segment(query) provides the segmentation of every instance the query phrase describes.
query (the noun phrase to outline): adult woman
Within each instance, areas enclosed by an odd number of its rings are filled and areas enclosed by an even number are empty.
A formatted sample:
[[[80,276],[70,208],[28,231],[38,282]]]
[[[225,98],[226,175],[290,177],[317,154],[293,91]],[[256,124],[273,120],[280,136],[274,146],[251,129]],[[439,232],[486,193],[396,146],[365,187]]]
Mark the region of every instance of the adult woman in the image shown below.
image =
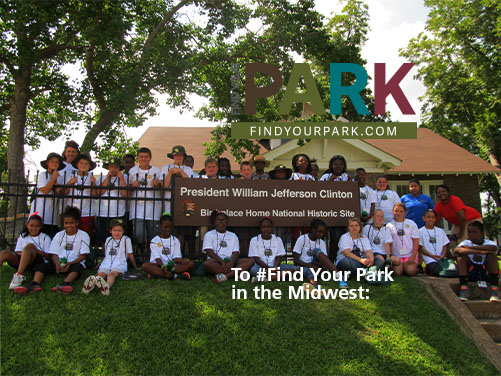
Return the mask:
[[[476,220],[482,222],[481,214],[475,209],[465,205],[463,201],[458,196],[451,195],[450,190],[446,185],[439,185],[436,190],[438,201],[434,209],[437,214],[437,223],[443,216],[448,222],[453,224],[451,235],[451,248],[466,239],[466,229],[469,223]]]
[[[72,177],[71,173],[79,170],[73,166],[72,163],[76,157],[80,154],[79,145],[74,141],[71,140],[66,142],[65,147],[63,153],[63,160],[65,167],[60,173],[66,181]]]
[[[412,178],[409,182],[409,193],[401,197],[401,201],[405,206],[407,210],[406,214],[406,218],[410,219],[415,222],[419,229],[425,225],[423,218],[426,211],[434,208],[434,203],[430,197],[421,193],[421,184],[417,178]]]
[[[400,202],[400,198],[396,192],[388,189],[388,178],[384,175],[377,175],[376,185],[377,189],[375,193],[376,199],[375,210],[379,209],[383,211],[385,220],[385,225],[393,220],[393,208],[395,204]]]

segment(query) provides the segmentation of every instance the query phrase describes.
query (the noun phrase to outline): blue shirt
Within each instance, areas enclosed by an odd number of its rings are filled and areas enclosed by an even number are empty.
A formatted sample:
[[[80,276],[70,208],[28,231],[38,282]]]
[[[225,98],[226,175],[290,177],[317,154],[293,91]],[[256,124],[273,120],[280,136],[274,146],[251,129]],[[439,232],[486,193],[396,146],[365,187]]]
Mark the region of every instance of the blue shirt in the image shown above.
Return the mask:
[[[406,207],[406,218],[410,219],[416,223],[419,229],[425,225],[425,224],[422,218],[427,210],[434,208],[434,204],[432,200],[429,196],[422,194],[416,197],[409,193],[401,197],[401,201]]]

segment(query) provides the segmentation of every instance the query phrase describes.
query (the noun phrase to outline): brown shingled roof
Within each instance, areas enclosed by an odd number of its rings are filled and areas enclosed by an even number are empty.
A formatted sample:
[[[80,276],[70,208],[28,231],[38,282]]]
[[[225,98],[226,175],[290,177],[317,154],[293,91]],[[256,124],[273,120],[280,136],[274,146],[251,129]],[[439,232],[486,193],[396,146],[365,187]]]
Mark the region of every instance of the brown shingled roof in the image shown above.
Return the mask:
[[[393,168],[387,172],[392,173],[500,173],[501,171],[492,165],[455,144],[428,129],[417,128],[417,139],[365,139],[364,141],[377,148],[396,157],[402,161],[400,165]],[[174,146],[179,144],[185,146],[187,153],[193,155],[195,160],[194,170],[198,171],[202,169],[205,158],[204,154],[205,148],[202,144],[210,141],[212,127],[149,127],[139,140],[139,147],[145,146],[150,148],[153,154],[152,165],[161,167],[172,162],[166,155]],[[231,161],[233,171],[238,171],[239,167],[227,150],[223,155]],[[268,150],[261,145],[260,155]],[[294,139],[288,142],[296,142]]]
[[[494,166],[457,145],[430,130],[425,128],[417,128],[417,139],[365,139],[364,141],[402,160],[401,164],[389,170],[388,173],[399,173],[408,172],[417,173],[421,172],[432,173],[499,173],[501,171]]]
[[[148,147],[152,152],[152,165],[160,168],[165,165],[172,163],[172,159],[167,158],[167,153],[171,152],[173,145],[182,145],[185,147],[187,154],[192,155],[195,161],[194,170],[199,171],[204,168],[204,162],[206,158],[204,155],[205,147],[203,144],[210,141],[211,135],[210,133],[215,127],[149,127],[139,139],[139,147]],[[239,167],[236,163],[234,158],[227,150],[222,156],[228,158],[231,162],[232,171],[239,171]],[[268,150],[261,146],[261,154]]]

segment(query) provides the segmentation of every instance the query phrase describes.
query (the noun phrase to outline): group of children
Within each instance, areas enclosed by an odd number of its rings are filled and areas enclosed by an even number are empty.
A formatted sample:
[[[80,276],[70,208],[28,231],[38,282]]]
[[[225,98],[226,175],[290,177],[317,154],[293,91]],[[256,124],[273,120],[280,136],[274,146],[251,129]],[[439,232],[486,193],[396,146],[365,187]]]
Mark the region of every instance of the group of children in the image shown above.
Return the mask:
[[[38,175],[36,193],[26,231],[19,237],[15,252],[2,251],[0,260],[18,269],[9,287],[18,293],[41,290],[41,283],[45,275],[52,273],[65,274],[65,279],[52,290],[71,293],[72,282],[80,276],[85,266],[85,259],[92,241],[102,244],[105,256],[96,275],[86,279],[82,291],[87,294],[96,287],[106,296],[117,276],[127,271],[127,260],[137,269],[132,252],[132,240],[125,234],[130,232],[135,243],[149,247],[150,259],[141,266],[149,276],[190,280],[195,263],[182,257],[180,241],[172,234],[173,224],[171,216],[160,212],[170,212],[171,191],[165,190],[160,198],[159,188],[170,188],[174,178],[234,179],[228,158],[208,159],[200,176],[192,171],[193,158],[189,158],[183,145],[175,145],[167,155],[174,162],[159,169],[151,165],[151,151],[147,148],[139,148],[136,166],[134,156],[127,155],[123,162],[114,158],[103,166],[109,173],[96,180],[91,171],[97,166],[87,154],[79,154],[77,143],[69,141],[62,156],[51,152],[41,164],[46,171]],[[328,170],[320,177],[312,175],[314,165],[306,154],[296,154],[292,160],[292,170],[281,164],[267,173],[263,170],[268,163],[264,157],[258,156],[251,162],[241,162],[241,179],[266,179],[312,181],[357,181],[360,189],[361,219],[353,218],[348,221],[348,233],[344,227],[328,228],[323,221],[315,218],[306,234],[296,236],[293,251],[294,265],[281,263],[286,252],[281,238],[274,235],[272,218],[264,218],[259,222],[260,234],[250,240],[248,258],[239,258],[239,239],[233,232],[227,231],[228,217],[224,212],[214,212],[210,219],[214,229],[205,234],[202,248],[208,259],[202,264],[206,273],[213,274],[219,283],[234,277],[233,267],[249,270],[255,278],[261,268],[278,268],[286,275],[288,271],[302,267],[305,280],[317,286],[311,269],[325,268],[331,271],[345,271],[354,275],[359,268],[382,268],[386,265],[398,275],[417,275],[420,264],[424,261],[426,273],[439,277],[443,268],[440,263],[448,254],[449,239],[443,230],[436,226],[437,216],[430,197],[420,194],[420,183],[416,178],[410,181],[410,194],[402,197],[388,188],[388,178],[382,174],[376,178],[376,191],[367,186],[365,169],[358,168],[353,179],[347,173],[346,160],[340,154],[331,158]],[[490,280],[493,301],[498,301],[497,284],[499,276],[495,244],[484,239],[482,222],[471,222],[468,227],[468,238],[451,250],[458,263],[462,300],[468,296],[467,278]],[[65,230],[57,232],[57,205],[68,205],[60,217]],[[33,281],[26,286],[22,286],[25,270],[33,273]],[[333,248],[328,250],[324,239],[329,231]],[[339,278],[339,287],[347,287],[347,281]],[[64,195],[63,202],[53,198],[54,194]],[[89,196],[102,197],[95,203]],[[135,198],[126,205],[126,196]],[[132,233],[128,227],[128,220],[132,221]],[[128,191],[128,187],[142,188]]]

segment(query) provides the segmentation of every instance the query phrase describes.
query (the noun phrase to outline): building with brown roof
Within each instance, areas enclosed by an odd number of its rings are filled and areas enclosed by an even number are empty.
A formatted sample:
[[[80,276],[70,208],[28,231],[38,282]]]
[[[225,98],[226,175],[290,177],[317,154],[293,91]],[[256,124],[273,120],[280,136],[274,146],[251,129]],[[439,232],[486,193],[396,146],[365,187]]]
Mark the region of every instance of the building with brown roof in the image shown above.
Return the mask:
[[[428,129],[418,127],[416,139],[314,139],[302,146],[297,145],[297,140],[260,140],[261,152],[270,162],[269,170],[279,163],[291,166],[292,157],[298,153],[304,153],[317,160],[321,173],[327,169],[329,160],[333,155],[340,154],[346,158],[349,171],[352,175],[357,167],[364,167],[368,174],[368,184],[374,188],[376,175],[383,173],[388,175],[391,187],[401,195],[408,193],[408,180],[412,177],[420,178],[424,194],[430,195],[436,203],[435,187],[440,184],[445,184],[468,205],[481,210],[479,180],[485,173],[501,173],[501,171],[485,161]],[[184,145],[188,154],[194,155],[195,163],[194,170],[199,172],[203,167],[205,146],[203,144],[210,141],[212,127],[151,127],[139,138],[139,145],[149,147],[153,154],[152,164],[159,167],[172,162],[166,156],[174,144]],[[232,169],[237,175],[240,168],[228,151],[222,155],[232,161]]]

